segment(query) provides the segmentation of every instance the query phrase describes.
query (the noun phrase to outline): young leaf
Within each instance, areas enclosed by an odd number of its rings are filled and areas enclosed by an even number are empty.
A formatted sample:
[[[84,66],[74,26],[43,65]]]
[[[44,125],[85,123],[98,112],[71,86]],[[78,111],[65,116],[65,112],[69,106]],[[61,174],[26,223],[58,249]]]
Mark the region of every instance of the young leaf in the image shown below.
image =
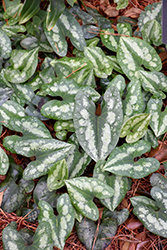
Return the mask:
[[[152,198],[156,201],[154,207],[149,205],[148,201],[146,204],[144,201],[140,202],[137,197],[133,197],[130,199],[134,207],[133,212],[139,219],[149,231],[153,233],[166,238],[167,236],[167,225],[166,221],[167,205],[167,192],[159,187],[156,186],[151,189],[151,194]],[[149,199],[147,199],[151,201],[153,200]]]
[[[38,219],[40,223],[45,221],[49,222],[51,228],[50,233],[50,235],[53,241],[54,246],[55,246],[63,250],[65,243],[66,240],[69,236],[73,228],[75,218],[74,211],[74,210],[70,201],[70,199],[67,193],[60,195],[57,205],[58,216],[55,216],[52,208],[47,202],[43,201],[39,201],[38,205],[40,210],[40,214],[38,218]]]
[[[7,155],[4,150],[0,147],[0,175],[6,175],[7,172],[9,167],[9,160]]]
[[[137,141],[144,136],[147,131],[148,127],[151,117],[151,115],[150,114],[142,113],[141,114],[135,115],[131,117],[126,121],[124,123],[122,126],[120,137],[122,138],[126,136],[126,142],[128,143],[132,143]]]
[[[0,56],[5,59],[8,59],[10,57],[12,50],[11,42],[9,38],[6,34],[5,32],[0,29],[0,38],[1,36],[0,43]]]
[[[104,164],[105,166],[106,161],[102,160],[99,160],[96,164],[94,169],[93,176],[93,177],[98,179],[113,188],[114,192],[114,194],[111,198],[103,199],[100,200],[103,205],[112,211],[114,211],[116,208],[118,206],[125,196],[129,188],[129,184],[128,179],[129,178],[117,175],[112,175],[108,172],[103,170]]]
[[[89,164],[91,160],[91,157],[83,150],[79,144],[79,143],[75,134],[75,133],[71,135],[67,142],[75,146],[71,149],[66,158],[66,160],[68,168],[69,175],[69,179],[80,176],[84,172],[86,168]]]
[[[108,75],[111,75],[113,68],[112,62],[105,54],[101,48],[97,47],[86,47],[84,51],[84,55],[93,63],[94,67],[94,72],[97,77],[104,78],[108,77]]]
[[[39,4],[40,6],[40,0],[34,0],[28,1],[30,0],[25,0],[22,10],[21,9],[21,14],[19,20],[19,24],[22,24],[26,22],[31,18],[39,11],[40,7]]]
[[[158,21],[154,20],[149,20],[151,21],[147,21],[142,28],[142,36],[145,41],[151,44],[153,43],[156,46],[158,46],[162,44],[162,28]]]
[[[85,40],[83,34],[81,27],[73,15],[66,9],[65,9],[56,23],[52,30],[47,30],[45,22],[44,23],[44,31],[47,38],[55,53],[62,57],[66,55],[67,53],[67,43],[65,39],[66,36],[68,36],[75,47],[80,50],[83,51],[86,46]]]
[[[95,223],[91,220],[87,218],[85,218],[80,222],[82,223],[76,222],[76,225],[75,225],[78,237],[80,240],[85,246],[87,250],[91,250],[93,245],[94,239],[96,239],[95,244],[93,248],[94,250],[105,249],[111,242],[112,237],[116,234],[117,229],[117,225],[116,220],[112,218],[108,218],[102,221],[102,222],[99,227],[98,234],[97,236],[96,233],[96,229],[97,227]]]
[[[166,133],[167,127],[167,108],[162,112],[161,113],[162,102],[161,98],[154,98],[152,97],[149,101],[147,107],[147,112],[151,113],[150,127],[151,127],[154,132],[156,137],[157,137],[165,133]]]
[[[81,91],[78,92],[75,98],[74,121],[74,125],[77,137],[79,142],[82,147],[91,158],[96,161],[100,159],[105,159],[108,155],[114,148],[117,144],[122,123],[122,104],[119,93],[118,89],[111,86],[105,93],[103,98],[104,105],[102,105],[102,110],[99,116],[95,115],[96,107],[94,103],[89,96]]]
[[[53,139],[44,139],[42,138],[40,139],[36,138],[38,139],[33,139],[19,140],[15,143],[15,147],[14,148],[17,153],[18,154],[25,155],[23,156],[30,157],[35,156],[36,160],[29,163],[23,173],[24,179],[29,180],[34,179],[47,174],[52,165],[61,160],[65,158],[72,147],[70,144]]]
[[[65,5],[63,1],[56,0],[55,2],[55,0],[51,0],[50,3],[50,5],[47,12],[46,22],[46,26],[47,30],[51,30],[55,25],[58,19],[63,12],[65,8]]]
[[[3,229],[2,236],[4,248],[4,250],[14,250],[12,249],[20,250],[24,249],[25,250],[34,250],[38,249],[41,250],[45,249],[52,250],[53,248],[53,242],[51,238],[50,239],[50,234],[51,228],[48,222],[44,221],[46,222],[41,222],[38,226],[35,233],[33,237],[33,243],[29,245],[27,243],[22,236],[22,234],[15,229],[9,224],[8,226]]]
[[[66,180],[65,182],[67,187],[70,198],[74,206],[80,213],[94,221],[98,219],[99,215],[98,209],[97,207],[92,200],[95,196],[100,199],[103,199],[108,198],[112,196],[114,192],[112,188],[101,181],[97,179],[93,178],[83,177],[78,177],[70,180]]]
[[[146,68],[152,71],[160,71],[162,67],[161,59],[153,47],[147,43],[147,42],[135,37],[121,37],[119,43],[117,51],[117,59],[123,71],[129,79],[132,79],[135,75],[136,71],[141,70],[142,70],[141,64],[142,65]]]
[[[5,69],[5,77],[8,81],[16,84],[17,83],[23,83],[27,81],[34,73],[36,69],[38,61],[38,48],[30,51],[20,50],[13,50],[9,61],[10,62],[10,66]]]
[[[64,180],[68,179],[68,171],[67,164],[65,160],[65,159],[62,160],[57,162],[51,167],[49,171],[47,180],[47,184],[49,191],[57,190],[58,189],[65,185]]]
[[[141,140],[140,141],[130,144],[124,144],[120,147],[116,147],[111,153],[103,169],[106,171],[113,173],[117,175],[125,176],[130,177],[136,179],[142,178],[157,170],[159,168],[160,164],[156,159],[152,158],[141,158],[137,161],[134,161],[134,158],[138,157],[147,152],[150,151],[151,147],[149,143],[145,141]]]

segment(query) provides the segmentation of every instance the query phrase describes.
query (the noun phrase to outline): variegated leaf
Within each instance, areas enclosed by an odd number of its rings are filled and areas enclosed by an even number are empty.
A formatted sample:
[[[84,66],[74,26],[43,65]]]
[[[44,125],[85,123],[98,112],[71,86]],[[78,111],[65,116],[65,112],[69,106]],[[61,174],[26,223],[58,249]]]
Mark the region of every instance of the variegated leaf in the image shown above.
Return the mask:
[[[132,36],[132,28],[130,24],[131,23],[118,23],[117,26],[118,33],[121,34],[128,36]]]
[[[47,180],[47,184],[49,191],[57,190],[58,189],[65,185],[64,180],[68,179],[68,171],[67,164],[65,160],[65,159],[62,160],[57,162],[51,167],[49,171]]]
[[[153,173],[150,178],[150,182],[153,187],[155,186],[160,188],[164,190],[167,190],[167,180],[166,175],[164,176],[161,174],[157,173]]]
[[[65,193],[60,196],[57,203],[57,210],[59,214],[58,216],[55,216],[52,208],[47,202],[43,201],[39,201],[38,205],[40,210],[40,214],[38,218],[38,219],[40,223],[44,221],[49,223],[51,228],[50,233],[50,235],[53,241],[54,246],[58,247],[62,250],[64,249],[65,242],[66,240],[69,236],[73,228],[75,219],[74,210],[69,197],[67,193]]]
[[[117,51],[117,59],[123,71],[129,79],[132,79],[135,75],[136,71],[141,70],[142,70],[141,64],[142,65],[146,68],[152,71],[160,71],[162,67],[162,65],[161,60],[155,49],[150,45],[147,42],[135,37],[121,37],[119,43]]]
[[[114,3],[117,3],[117,7],[118,11],[119,9],[123,9],[127,7],[129,1],[127,0],[114,0]]]
[[[12,51],[12,47],[11,42],[9,38],[6,34],[5,32],[0,29],[0,56],[5,59],[6,59],[10,57]]]
[[[166,133],[167,129],[167,107],[162,113],[161,110],[162,106],[162,102],[161,98],[154,98],[152,97],[149,101],[147,105],[147,112],[151,113],[150,127],[151,127],[154,132],[156,136],[157,137],[165,133]]]
[[[46,26],[44,21],[44,31],[47,38],[55,53],[62,57],[66,56],[67,50],[67,43],[65,37],[68,36],[74,46],[75,47],[80,50],[83,51],[86,46],[86,44],[81,27],[73,15],[66,9],[65,9],[56,23],[52,30],[47,30]]]
[[[9,166],[9,160],[7,155],[4,150],[0,147],[0,175],[5,175],[7,173]]]
[[[116,208],[118,206],[125,196],[129,188],[128,178],[126,177],[121,176],[117,175],[112,175],[108,172],[106,170],[105,172],[103,168],[106,162],[105,160],[99,160],[96,164],[94,169],[93,176],[93,177],[98,179],[113,188],[114,192],[114,194],[111,198],[103,199],[100,200],[102,204],[106,207],[111,211],[114,211]]]
[[[22,33],[26,32],[26,27],[23,25],[12,25],[10,26],[6,24],[5,23],[2,27],[2,30],[6,33],[8,37],[11,37],[17,35],[17,33]]]
[[[38,48],[30,51],[22,50],[13,50],[9,61],[10,62],[10,66],[8,66],[5,70],[5,77],[8,81],[16,84],[17,83],[23,83],[27,81],[34,73],[36,69],[38,62]]]
[[[141,82],[135,78],[133,78],[128,84],[127,89],[127,93],[124,101],[123,104],[124,113],[127,118],[143,112],[144,104],[142,92],[141,86]]]
[[[97,47],[86,47],[84,50],[84,55],[93,63],[94,67],[94,73],[97,77],[101,78],[105,78],[109,75],[111,75],[113,68],[112,62],[105,54],[101,48]]]
[[[156,46],[158,46],[162,44],[162,28],[160,24],[155,20],[149,20],[151,21],[147,21],[142,28],[142,36],[145,41],[151,44],[153,43]]]
[[[72,178],[80,176],[84,172],[86,168],[89,164],[91,160],[91,158],[80,146],[75,134],[72,134],[68,140],[67,142],[75,146],[70,150],[70,151],[66,158],[66,160],[68,168],[69,174],[69,178],[72,179]]]
[[[64,79],[60,80],[52,81],[49,85],[43,86],[43,91],[47,94],[57,97],[57,100],[52,100],[43,105],[41,109],[41,114],[46,117],[57,120],[69,120],[73,118],[74,106],[74,99],[76,95],[79,90],[90,93],[93,98],[97,101],[100,95],[94,89],[90,87],[84,86],[83,87],[75,83],[74,80]]]
[[[152,131],[153,130],[148,129],[146,133],[142,139],[148,142],[149,142],[152,147],[153,148],[157,148],[159,144],[158,141],[158,140],[155,135]]]
[[[31,18],[39,11],[40,7],[40,0],[33,0],[30,2],[29,0],[25,0],[23,7],[21,11],[21,13],[19,17],[19,24],[22,24],[26,22]]]
[[[144,88],[144,90],[149,92],[155,96],[156,97],[161,97],[163,99],[167,96],[161,91],[167,92],[167,79],[165,75],[163,73],[154,71],[153,72],[143,71],[145,70],[140,70],[135,74],[136,78],[140,80],[143,88]]]
[[[125,78],[124,80],[123,76],[119,75],[116,75],[109,83],[107,87],[107,89],[111,86],[116,87],[119,91],[121,96],[123,95],[125,87],[126,87],[125,82]]]
[[[108,56],[108,60],[109,59],[112,61],[113,67],[114,70],[122,74],[124,74],[117,60],[116,56]]]
[[[102,42],[106,47],[112,51],[118,52],[117,51],[118,43],[119,41],[119,37],[117,36],[112,35],[114,34],[114,30],[112,29],[105,29],[101,31],[100,35]]]
[[[72,147],[70,144],[53,139],[40,139],[36,138],[38,139],[33,139],[19,140],[16,142],[14,148],[17,154],[20,154],[29,157],[35,156],[35,160],[30,162],[27,166],[23,173],[24,179],[29,180],[34,179],[47,174],[49,170],[56,162],[61,160],[65,158],[69,152]]]
[[[114,190],[109,186],[103,182],[95,178],[82,177],[78,177],[70,180],[65,181],[70,198],[75,208],[83,215],[90,219],[95,221],[99,218],[99,214],[98,209],[94,202],[92,200],[95,196],[100,199],[104,199],[113,196],[114,192]]]
[[[122,224],[128,219],[129,215],[129,210],[125,208],[119,211],[115,210],[115,211],[108,210],[107,208],[104,208],[102,216],[102,220],[104,220],[106,218],[114,218],[116,220],[118,225],[121,225]]]
[[[157,235],[167,238],[167,224],[166,220],[167,206],[167,194],[166,190],[164,190],[156,186],[151,189],[151,195],[152,197],[155,201],[155,205],[153,206],[148,203],[150,202],[145,203],[142,199],[142,203],[138,200],[141,196],[133,197],[130,199],[134,207],[133,212],[144,225],[149,231]],[[149,200],[153,202],[152,200],[147,198]]]
[[[4,248],[4,250],[14,250],[12,249],[19,250],[23,249],[26,250],[33,250],[37,249],[42,250],[44,249],[51,250],[53,249],[53,242],[51,238],[50,239],[50,234],[51,228],[48,222],[44,221],[46,222],[41,222],[38,226],[34,235],[33,236],[33,241],[31,245],[30,246],[26,240],[26,237],[24,238],[22,233],[13,228],[10,224],[6,227],[3,229],[2,236]]]
[[[96,108],[95,103],[91,100],[89,95],[86,94],[81,91],[77,94],[75,100],[74,121],[74,125],[77,137],[79,142],[82,147],[86,152],[94,161],[98,161],[100,159],[105,159],[114,148],[118,142],[120,130],[122,125],[122,104],[119,93],[118,89],[111,86],[106,91],[104,95],[103,100],[101,114],[96,114]]]
[[[54,129],[56,132],[56,137],[61,140],[66,140],[67,136],[67,133],[70,132],[75,132],[73,121],[74,120],[68,120],[64,121],[56,121],[54,125]]]
[[[131,117],[127,120],[126,120],[122,126],[120,137],[122,138],[126,136],[126,142],[128,143],[132,143],[137,141],[144,136],[148,129],[149,121],[150,123],[151,116],[150,114],[142,113],[140,114],[138,114]]]
[[[149,143],[145,141],[141,140],[140,141],[130,144],[124,144],[120,147],[116,147],[111,153],[103,169],[106,171],[113,173],[117,175],[125,176],[130,177],[136,179],[142,178],[157,170],[158,169],[160,165],[159,161],[154,158],[141,158],[137,161],[134,161],[134,158],[138,157],[145,153],[150,151],[151,147]]]

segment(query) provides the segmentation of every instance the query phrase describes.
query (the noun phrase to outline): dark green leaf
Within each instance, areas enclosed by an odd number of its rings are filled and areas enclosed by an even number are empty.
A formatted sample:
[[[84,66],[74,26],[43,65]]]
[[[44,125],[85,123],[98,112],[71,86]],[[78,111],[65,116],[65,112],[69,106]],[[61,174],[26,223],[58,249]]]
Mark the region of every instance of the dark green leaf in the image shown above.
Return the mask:
[[[39,6],[41,1],[39,0],[34,0],[28,1],[30,0],[25,0],[22,10],[21,9],[21,14],[19,20],[19,24],[22,24],[26,22],[36,14],[36,12],[38,12],[40,8],[40,6]]]

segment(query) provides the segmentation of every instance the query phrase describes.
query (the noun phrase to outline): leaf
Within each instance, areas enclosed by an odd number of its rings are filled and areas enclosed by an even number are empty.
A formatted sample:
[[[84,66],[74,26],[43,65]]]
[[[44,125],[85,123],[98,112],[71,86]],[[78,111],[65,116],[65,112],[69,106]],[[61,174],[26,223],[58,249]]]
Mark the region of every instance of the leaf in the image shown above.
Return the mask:
[[[56,132],[56,137],[61,140],[66,140],[67,134],[69,132],[75,132],[73,121],[74,120],[68,120],[66,121],[56,121],[54,125],[54,129]]]
[[[106,218],[114,218],[117,222],[118,226],[119,225],[123,224],[128,218],[129,216],[129,210],[125,208],[119,211],[111,211],[106,208],[104,208],[102,216],[102,220],[104,220]]]
[[[142,92],[141,85],[140,81],[135,78],[133,78],[128,84],[127,88],[127,92],[124,102],[123,100],[123,105],[124,113],[127,118],[129,117],[133,117],[135,115],[142,113],[144,108],[144,104]]]
[[[25,0],[23,7],[21,11],[21,14],[19,20],[19,24],[22,24],[26,22],[31,18],[39,11],[40,7],[39,4],[40,6],[40,0],[33,0],[30,2],[29,0]]]
[[[94,67],[94,74],[98,77],[102,78],[106,78],[109,75],[111,75],[113,68],[112,62],[105,54],[102,50],[101,48],[97,47],[86,47],[84,50],[84,55],[93,63]]]
[[[72,6],[73,6],[73,4],[77,1],[75,0],[67,0],[68,3]]]
[[[117,51],[117,59],[123,71],[129,79],[131,79],[135,76],[137,71],[144,69],[140,66],[142,65],[146,68],[152,71],[160,71],[162,67],[161,59],[153,47],[147,43],[147,42],[135,37],[121,37],[119,43]]]
[[[14,211],[20,207],[25,201],[26,196],[25,195],[26,192],[31,192],[34,187],[34,182],[32,181],[26,181],[22,179],[20,179],[18,186],[14,181],[14,180],[10,182],[4,193],[3,198],[2,204],[1,206],[3,210],[9,213],[13,212]]]
[[[140,80],[145,91],[147,91],[151,93],[156,97],[161,97],[163,99],[165,98],[165,94],[162,91],[166,92],[167,90],[167,81],[166,77],[163,73],[154,71],[152,72],[145,71],[143,70],[138,70],[140,71],[136,72],[135,76]]]
[[[100,202],[106,207],[112,211],[114,211],[116,208],[120,203],[122,201],[126,194],[129,189],[129,185],[128,178],[126,177],[121,176],[117,175],[112,175],[108,172],[104,171],[103,168],[106,162],[107,161],[101,160],[99,160],[96,164],[94,168],[93,175],[93,177],[98,179],[100,180],[111,187],[114,191],[114,195],[110,198],[105,199],[101,199]]]
[[[45,176],[41,178],[38,182],[33,192],[33,198],[36,204],[38,204],[39,201],[42,200],[46,201],[51,207],[56,208],[57,204],[57,201],[60,195],[58,193],[57,195],[55,191],[49,191],[47,185],[47,176]]]
[[[103,199],[108,198],[112,196],[114,192],[112,188],[105,184],[101,181],[94,178],[82,177],[78,177],[70,180],[65,181],[70,198],[74,206],[81,214],[94,221],[98,219],[99,215],[98,209],[92,200],[95,196],[100,199]]]
[[[69,175],[69,179],[80,176],[84,172],[86,168],[89,164],[91,160],[91,158],[81,147],[79,143],[75,134],[72,134],[69,138],[67,142],[73,145],[74,145],[72,149],[69,152],[66,158],[66,160],[68,168]]]
[[[56,23],[52,30],[47,30],[46,26],[44,21],[44,31],[47,38],[55,53],[62,57],[66,55],[67,53],[67,43],[65,39],[66,35],[70,38],[71,42],[74,46],[75,47],[80,50],[83,51],[86,45],[82,30],[79,24],[73,15],[66,9],[65,9]]]
[[[51,0],[50,3],[50,5],[47,12],[46,22],[46,26],[47,30],[51,30],[55,25],[60,16],[63,12],[65,8],[65,6],[64,2],[58,0],[54,1],[56,0]]]
[[[37,139],[32,139],[20,140],[15,143],[15,147],[14,148],[17,154],[20,154],[24,156],[29,157],[35,156],[36,160],[29,163],[23,173],[24,179],[29,180],[34,179],[47,174],[52,165],[61,160],[65,158],[69,151],[72,147],[70,144],[53,139],[35,138]]]
[[[38,49],[34,49],[30,51],[20,50],[13,50],[9,61],[10,62],[10,66],[8,66],[5,70],[5,77],[8,81],[16,84],[17,83],[22,83],[27,81],[34,73],[36,69],[38,62]]]
[[[96,237],[96,225],[92,220],[85,218],[80,222],[82,223],[76,222],[76,227],[77,235],[80,240],[85,246],[87,250],[91,250],[92,248],[93,247],[94,250],[105,249],[111,242],[112,237],[116,234],[117,226],[117,225],[116,221],[112,218],[103,220],[99,227],[98,234]],[[93,245],[94,239],[96,239],[94,247],[93,246]]]
[[[80,144],[87,154],[96,162],[100,159],[105,159],[112,150],[113,150],[117,143],[119,138],[119,133],[121,128],[122,122],[122,103],[120,97],[119,91],[113,87],[109,87],[105,93],[103,99],[104,104],[102,106],[102,112],[100,116],[95,115],[96,107],[94,103],[87,94],[82,92],[78,92],[75,98],[74,121],[74,125],[77,137]]]
[[[8,100],[13,93],[13,90],[10,88],[2,84],[0,84],[0,106]]]
[[[49,222],[51,228],[50,233],[50,235],[53,241],[54,246],[55,246],[63,250],[65,243],[66,240],[69,236],[73,228],[75,218],[74,211],[74,210],[71,204],[70,199],[67,193],[64,193],[59,197],[57,205],[58,216],[55,216],[52,208],[47,202],[43,201],[39,201],[38,205],[40,210],[40,214],[38,218],[38,219],[40,223],[45,221]]]
[[[151,195],[155,202],[156,207],[151,206],[143,201],[142,203],[138,201],[137,197],[133,197],[130,199],[134,207],[133,212],[139,219],[149,231],[155,234],[166,238],[167,237],[166,224],[166,216],[167,208],[166,204],[167,196],[167,192],[159,187],[156,186],[151,189]],[[149,199],[147,199],[151,201],[153,200]]]
[[[67,164],[65,160],[65,159],[62,160],[57,162],[51,167],[49,171],[47,180],[47,184],[49,191],[57,190],[58,189],[65,185],[64,181],[68,179],[68,171]]]
[[[142,36],[145,41],[151,44],[153,43],[156,46],[158,46],[162,44],[162,28],[158,21],[154,20],[149,20],[151,21],[147,21],[142,28]]]
[[[116,75],[109,83],[107,87],[107,89],[111,86],[116,87],[119,91],[121,96],[123,95],[125,87],[126,87],[125,82],[125,78],[124,80],[123,76],[119,75]]]
[[[144,26],[148,21],[155,20],[159,22],[161,25],[162,13],[162,2],[157,3],[149,4],[149,5],[145,7],[144,11],[142,11],[138,19],[138,26],[141,32],[144,27]]]
[[[9,167],[9,160],[7,155],[4,150],[0,147],[0,175],[6,175],[7,172]]]
[[[119,40],[119,37],[117,36],[112,35],[114,34],[114,30],[109,28],[107,29],[102,30],[101,34],[100,35],[102,42],[106,47],[112,51],[118,52],[117,51],[118,44]]]
[[[5,23],[2,27],[2,30],[9,36],[7,37],[11,37],[17,35],[18,32],[22,33],[26,32],[26,27],[23,25],[12,25],[10,26],[6,24]]]
[[[114,3],[117,3],[117,8],[116,9],[118,10],[126,8],[129,2],[128,0],[114,0]]]
[[[153,130],[148,129],[146,134],[144,135],[143,140],[147,141],[148,142],[149,142],[152,147],[153,149],[154,147],[154,149],[158,147],[158,141],[153,132],[151,131]]]
[[[151,147],[149,143],[145,141],[141,140],[140,141],[130,144],[124,144],[120,147],[116,147],[111,153],[103,169],[106,171],[119,175],[130,177],[136,179],[142,178],[157,170],[159,168],[160,164],[156,159],[152,158],[140,158],[139,160],[135,161],[134,162],[134,158],[138,157],[147,152],[150,151]]]
[[[166,177],[165,177],[162,175],[158,173],[153,173],[150,178],[150,182],[152,186],[155,186],[160,188],[166,191],[167,189],[167,181]]]
[[[130,23],[118,23],[117,25],[118,33],[121,34],[128,36],[132,36],[132,28]]]
[[[37,249],[41,250],[46,249],[51,250],[53,249],[53,245],[52,240],[50,237],[50,230],[51,230],[50,226],[48,222],[41,222],[38,226],[35,233],[33,237],[33,244],[29,245],[25,244],[28,242],[25,242],[20,232],[10,226],[10,224],[6,227],[3,229],[2,236],[3,240],[4,250],[10,250],[15,249],[19,250],[23,249],[28,250],[33,250]]]
[[[10,57],[12,50],[11,42],[9,38],[6,34],[5,32],[0,29],[0,38],[1,36],[0,43],[0,56],[5,59],[8,59]]]
[[[167,107],[162,113],[161,110],[162,104],[162,100],[157,98],[153,98],[153,96],[148,103],[146,112],[152,113],[151,114],[150,126],[154,132],[156,137],[157,137],[165,133],[166,133],[167,127],[167,120],[166,122],[167,116]]]
[[[49,85],[43,86],[43,89],[46,94],[57,97],[56,100],[52,100],[43,105],[41,109],[41,114],[46,117],[57,120],[68,120],[73,119],[74,105],[74,99],[76,95],[79,90],[85,91],[91,94],[92,98],[93,96],[96,101],[99,97],[99,95],[93,88],[89,87],[81,86],[77,84],[72,80],[64,79],[60,80],[58,80],[52,81]]]
[[[150,114],[142,113],[140,114],[138,114],[131,117],[126,121],[124,123],[122,126],[120,137],[122,138],[126,136],[126,142],[129,143],[133,143],[137,141],[144,136],[147,131],[148,127],[151,117],[151,115]]]

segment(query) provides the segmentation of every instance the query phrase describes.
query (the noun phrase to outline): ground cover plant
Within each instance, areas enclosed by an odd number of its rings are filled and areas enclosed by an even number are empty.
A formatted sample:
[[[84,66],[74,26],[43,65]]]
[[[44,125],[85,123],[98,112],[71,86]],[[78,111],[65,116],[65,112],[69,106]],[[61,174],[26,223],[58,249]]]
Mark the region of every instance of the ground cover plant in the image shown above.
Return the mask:
[[[78,249],[75,241],[67,246],[68,239],[75,234],[81,242],[79,248],[85,249],[164,249],[167,236],[167,214],[166,153],[167,113],[166,104],[167,80],[164,70],[164,63],[166,59],[166,45],[162,43],[162,1],[154,1],[141,10],[135,6],[131,15],[138,15],[132,19],[118,13],[128,6],[128,1],[114,1],[112,7],[109,1],[100,1],[100,11],[92,7],[91,1],[55,0],[45,1],[37,1],[3,0],[0,9],[0,130],[1,136],[0,159],[0,201],[2,218],[8,218],[9,223],[2,223],[1,238],[4,249]],[[117,232],[130,218],[134,218],[128,224],[130,229],[137,229],[143,225],[144,230],[135,237],[134,232],[128,240],[124,235],[116,245],[115,241]],[[146,190],[138,184],[145,182],[149,185],[149,190]],[[150,238],[158,235],[158,242],[150,243]],[[105,11],[110,8],[111,14]]]

